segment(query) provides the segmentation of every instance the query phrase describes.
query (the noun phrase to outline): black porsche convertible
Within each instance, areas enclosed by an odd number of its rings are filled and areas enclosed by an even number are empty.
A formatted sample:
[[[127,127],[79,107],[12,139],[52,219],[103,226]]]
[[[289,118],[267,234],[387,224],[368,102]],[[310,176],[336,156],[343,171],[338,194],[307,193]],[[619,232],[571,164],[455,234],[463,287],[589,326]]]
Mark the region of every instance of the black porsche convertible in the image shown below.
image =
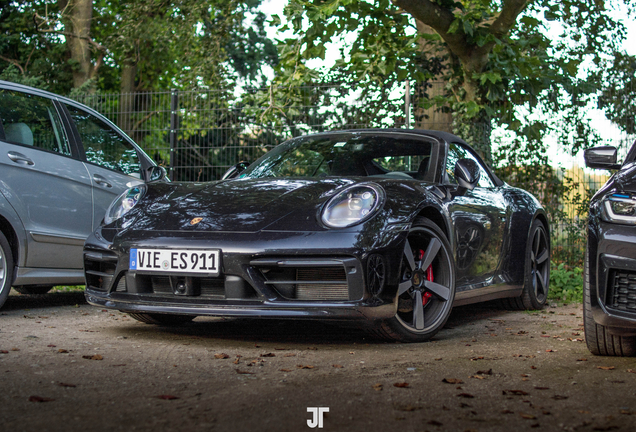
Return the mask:
[[[549,225],[543,208],[531,194],[503,183],[462,139],[449,133],[420,130],[377,129],[328,132],[296,138],[281,144],[248,166],[244,163],[231,168],[222,180],[206,183],[153,182],[131,188],[112,203],[100,228],[87,239],[84,251],[87,301],[93,305],[125,311],[141,322],[167,325],[187,322],[198,316],[314,319],[356,322],[382,337],[403,341],[427,341],[445,325],[453,306],[495,299],[512,308],[538,309],[545,304],[548,292],[550,261]]]

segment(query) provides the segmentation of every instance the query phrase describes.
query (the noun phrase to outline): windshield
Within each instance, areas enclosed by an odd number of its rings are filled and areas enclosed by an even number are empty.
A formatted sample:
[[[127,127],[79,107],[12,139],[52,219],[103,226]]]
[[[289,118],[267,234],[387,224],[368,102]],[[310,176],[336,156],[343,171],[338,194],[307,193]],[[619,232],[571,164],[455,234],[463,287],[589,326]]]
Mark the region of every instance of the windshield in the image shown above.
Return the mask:
[[[405,138],[399,135],[389,136],[382,136],[366,134],[341,134],[337,135],[309,137],[290,141],[275,148],[246,169],[241,176],[251,178],[280,177],[303,177],[308,178],[334,176],[379,176],[428,180],[432,145],[428,141]]]

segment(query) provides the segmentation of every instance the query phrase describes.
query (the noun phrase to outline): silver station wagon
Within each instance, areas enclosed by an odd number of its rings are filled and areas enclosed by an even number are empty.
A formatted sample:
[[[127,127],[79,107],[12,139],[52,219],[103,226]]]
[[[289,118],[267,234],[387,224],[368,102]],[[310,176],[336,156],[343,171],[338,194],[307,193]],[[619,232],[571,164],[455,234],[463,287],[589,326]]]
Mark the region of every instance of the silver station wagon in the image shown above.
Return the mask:
[[[84,242],[90,233],[99,226],[107,208],[116,197],[130,187],[166,173],[116,126],[94,110],[71,100],[51,93],[0,80],[0,307],[4,304],[12,286],[19,292],[32,294],[45,293],[57,284],[84,284],[82,252]]]

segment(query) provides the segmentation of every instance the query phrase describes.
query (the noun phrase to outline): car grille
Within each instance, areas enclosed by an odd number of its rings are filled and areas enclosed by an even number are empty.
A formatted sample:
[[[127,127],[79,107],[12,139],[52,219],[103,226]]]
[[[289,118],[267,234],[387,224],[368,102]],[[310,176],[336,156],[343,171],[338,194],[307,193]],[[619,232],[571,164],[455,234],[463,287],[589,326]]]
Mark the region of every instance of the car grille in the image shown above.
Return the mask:
[[[632,312],[636,311],[636,272],[612,270],[609,279],[608,305],[615,309]]]
[[[225,297],[225,287],[223,278],[194,278],[198,284],[200,291],[200,297]],[[174,295],[174,290],[169,277],[167,276],[152,276],[150,279],[150,285],[154,294],[170,295]]]
[[[270,269],[262,272],[267,280],[266,284],[273,286],[282,297],[294,300],[325,301],[344,301],[349,300],[349,292],[346,274],[343,267],[318,267],[314,268],[300,267],[301,268]]]

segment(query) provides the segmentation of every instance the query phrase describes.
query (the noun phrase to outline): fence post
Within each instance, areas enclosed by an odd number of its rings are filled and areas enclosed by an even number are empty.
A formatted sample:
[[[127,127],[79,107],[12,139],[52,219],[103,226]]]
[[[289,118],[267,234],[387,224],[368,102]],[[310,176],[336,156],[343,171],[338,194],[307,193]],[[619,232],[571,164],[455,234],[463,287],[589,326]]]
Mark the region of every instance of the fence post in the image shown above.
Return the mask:
[[[170,110],[171,110],[170,117],[170,127],[169,142],[170,144],[169,177],[174,180],[175,151],[177,140],[178,118],[179,97],[177,89],[171,89]]]
[[[410,97],[410,81],[408,80],[406,81],[405,92],[405,126],[407,129],[410,128],[410,104],[411,106]]]

